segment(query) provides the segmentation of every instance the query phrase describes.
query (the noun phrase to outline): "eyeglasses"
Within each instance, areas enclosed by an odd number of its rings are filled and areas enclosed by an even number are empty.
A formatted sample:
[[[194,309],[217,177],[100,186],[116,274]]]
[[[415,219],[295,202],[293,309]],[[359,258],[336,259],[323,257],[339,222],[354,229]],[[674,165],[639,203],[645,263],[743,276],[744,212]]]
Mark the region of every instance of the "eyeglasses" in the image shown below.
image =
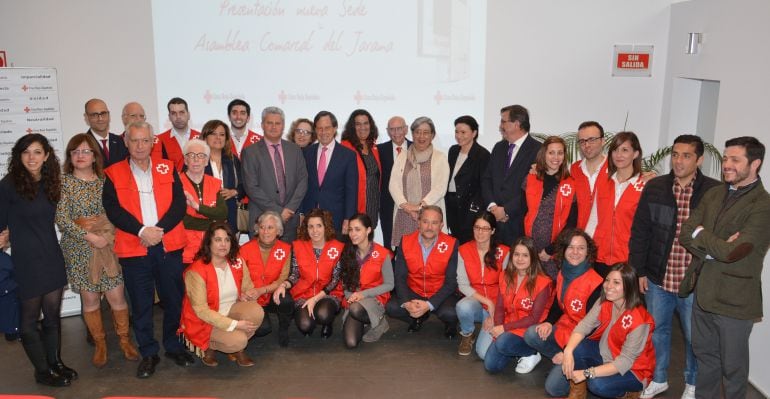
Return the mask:
[[[95,119],[106,118],[109,116],[110,112],[108,111],[103,111],[101,112],[96,112],[87,114],[90,119]]]
[[[601,137],[592,137],[590,138],[577,140],[577,142],[579,146],[583,146],[587,144],[592,144],[601,139]]]
[[[312,131],[304,129],[298,128],[297,127],[294,131],[295,136],[298,135],[304,136],[308,136],[312,135]]]
[[[147,117],[143,114],[125,114],[122,116],[132,119],[136,119],[144,121],[146,118]]]
[[[407,127],[407,126],[403,125],[405,126],[390,127],[385,130],[390,133],[401,132],[406,131]]]
[[[80,155],[89,156],[87,155],[91,155],[95,152],[93,150],[89,149],[76,149],[70,151],[70,155],[74,157]]]
[[[475,226],[474,224],[473,229],[474,231],[483,232],[489,232],[493,229],[491,227],[483,226]]]
[[[427,129],[423,130],[417,130],[413,131],[412,135],[416,137],[417,136],[430,136],[433,134],[431,130]]]
[[[203,153],[194,153],[190,152],[190,153],[185,154],[185,157],[192,160],[193,159],[203,160],[207,158],[208,156],[207,154]]]

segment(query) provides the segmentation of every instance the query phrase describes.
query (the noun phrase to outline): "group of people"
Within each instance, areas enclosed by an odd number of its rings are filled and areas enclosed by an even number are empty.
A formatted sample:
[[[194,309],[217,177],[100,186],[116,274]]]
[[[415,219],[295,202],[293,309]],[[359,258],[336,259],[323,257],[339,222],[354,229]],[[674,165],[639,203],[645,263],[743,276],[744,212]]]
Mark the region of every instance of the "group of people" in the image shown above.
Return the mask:
[[[765,146],[752,136],[727,140],[722,167],[724,184],[700,173],[705,147],[699,136],[681,135],[673,142],[670,173],[659,177],[641,172],[642,148],[634,132],[617,132],[608,141],[599,122],[581,123],[576,137],[582,159],[570,165],[566,160],[567,142],[555,135],[540,143],[530,133],[529,111],[518,104],[501,108],[500,140],[490,152],[477,143],[479,124],[468,115],[455,119],[455,144],[446,155],[431,144],[437,133],[432,119],[421,116],[408,126],[403,117],[391,117],[386,128],[391,140],[378,144],[378,129],[369,111],[353,110],[337,143],[338,121],[333,112],[321,111],[312,119],[296,119],[284,140],[284,113],[277,107],[266,107],[261,114],[262,135],[248,129],[252,109],[244,100],[232,100],[227,110],[230,123],[209,120],[199,132],[190,128],[186,101],[174,97],[167,105],[172,128],[156,136],[139,103],[128,103],[123,110],[124,134],[109,133],[110,114],[103,100],[88,100],[84,117],[90,129],[68,141],[63,168],[45,136],[24,135],[13,147],[7,175],[0,183],[0,246],[10,240],[21,309],[20,338],[40,384],[66,387],[78,374],[61,361],[59,312],[63,287],[68,283],[82,295],[84,320],[95,343],[92,364],[102,368],[108,359],[100,306],[102,295],[108,298],[124,358],[139,361],[137,378],[151,377],[160,359],[152,315],[156,295],[163,305],[162,342],[165,356],[181,366],[193,365],[195,353],[206,366],[217,366],[220,352],[244,368],[255,364],[244,350],[251,338],[272,333],[269,313],[276,313],[278,344],[288,346],[291,320],[307,336],[319,326],[322,337],[332,337],[335,318],[341,314],[344,343],[349,348],[378,340],[389,328],[388,317],[405,321],[409,332],[418,332],[432,313],[443,322],[446,337],[460,336],[459,355],[477,354],[491,374],[516,361],[516,373],[528,373],[546,356],[555,364],[544,384],[549,396],[585,397],[587,389],[601,397],[653,397],[667,389],[673,311],[679,312],[685,339],[685,397],[719,397],[722,376],[728,397],[745,397],[748,371],[748,339],[754,319],[762,316],[760,270],[770,242],[759,231],[770,219],[770,199],[758,176]],[[247,230],[252,239],[239,246],[238,230]],[[137,345],[129,338],[129,306]],[[376,227],[383,231],[383,244],[373,242]],[[57,240],[54,223],[63,235]]]

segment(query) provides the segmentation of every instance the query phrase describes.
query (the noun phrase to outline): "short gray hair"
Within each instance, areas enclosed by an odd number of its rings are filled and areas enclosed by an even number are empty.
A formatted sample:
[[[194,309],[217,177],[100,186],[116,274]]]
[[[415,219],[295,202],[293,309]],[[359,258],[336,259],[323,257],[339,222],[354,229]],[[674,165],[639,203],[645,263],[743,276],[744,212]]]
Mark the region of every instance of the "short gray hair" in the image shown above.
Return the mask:
[[[266,211],[260,215],[255,224],[256,226],[255,230],[258,236],[259,227],[263,222],[269,219],[273,219],[277,225],[278,231],[278,237],[282,236],[284,231],[282,218],[277,212],[273,211]]]
[[[422,207],[421,206],[419,213],[418,219],[421,218],[424,212],[429,210],[434,211],[440,214],[443,223],[443,218],[444,216],[442,208],[437,205],[426,205]]]
[[[183,154],[187,154],[189,152],[189,148],[194,145],[199,145],[203,147],[204,149],[204,153],[208,156],[210,156],[210,150],[211,152],[209,145],[203,140],[199,138],[193,138],[188,140],[183,149]]]
[[[125,129],[126,133],[125,138],[128,139],[128,137],[132,129],[145,129],[149,131],[152,138],[154,136],[154,132],[153,128],[151,124],[145,121],[136,121],[128,124]]]
[[[275,114],[280,115],[282,121],[285,121],[285,116],[283,111],[281,108],[273,106],[269,106],[269,107],[264,108],[261,115],[262,121],[264,121],[267,115],[270,114]]]
[[[434,135],[435,137],[436,131],[434,123],[431,118],[425,116],[421,116],[421,117],[416,118],[409,128],[414,135],[414,131],[421,125],[426,123],[429,125],[432,135]]]

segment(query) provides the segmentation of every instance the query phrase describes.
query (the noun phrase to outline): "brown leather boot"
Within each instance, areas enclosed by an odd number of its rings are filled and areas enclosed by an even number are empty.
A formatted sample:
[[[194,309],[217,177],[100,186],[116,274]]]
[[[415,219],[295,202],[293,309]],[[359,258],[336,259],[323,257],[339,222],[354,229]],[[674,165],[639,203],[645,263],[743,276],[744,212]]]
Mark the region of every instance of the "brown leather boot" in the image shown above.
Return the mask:
[[[585,380],[580,383],[576,383],[570,380],[570,388],[569,395],[567,399],[587,399],[587,384]]]
[[[209,367],[214,367],[218,366],[218,362],[216,358],[215,351],[214,349],[208,348],[209,349],[205,350],[204,355],[201,359],[201,362],[205,365]]]
[[[107,353],[105,336],[100,309],[88,312],[83,312],[83,318],[94,340],[94,344],[95,348],[92,360],[93,365],[99,368],[103,367],[107,361]]]
[[[243,351],[239,351],[239,352],[228,354],[228,358],[232,361],[235,361],[239,366],[244,367],[250,367],[255,365],[255,362]]]
[[[129,319],[128,308],[120,310],[113,310],[113,319],[116,332],[119,337],[120,347],[126,359],[134,361],[139,359],[139,354],[131,341],[129,330]]]

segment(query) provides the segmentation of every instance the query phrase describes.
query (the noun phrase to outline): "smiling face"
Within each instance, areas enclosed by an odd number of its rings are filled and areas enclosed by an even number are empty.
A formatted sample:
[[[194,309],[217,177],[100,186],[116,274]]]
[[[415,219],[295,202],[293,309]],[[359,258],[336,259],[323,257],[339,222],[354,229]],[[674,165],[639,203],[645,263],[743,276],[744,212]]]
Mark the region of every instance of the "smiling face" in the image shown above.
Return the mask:
[[[231,244],[230,239],[227,233],[224,229],[216,229],[213,234],[210,247],[210,251],[212,255],[212,260],[216,261],[220,261],[227,258],[231,248]]]
[[[580,264],[586,260],[588,256],[588,244],[583,236],[577,235],[571,238],[570,243],[565,250],[564,256],[567,261],[571,266],[576,266]]]
[[[584,160],[593,160],[602,155],[603,140],[601,136],[601,131],[595,126],[588,126],[579,130],[577,134],[580,154]]]
[[[94,151],[85,140],[80,145],[73,150],[70,154],[72,165],[74,170],[82,173],[85,172],[91,172],[93,169],[93,165],[95,162],[95,155]]]
[[[557,173],[564,162],[565,158],[565,150],[564,146],[560,143],[550,143],[546,149],[545,156],[546,166],[548,174],[553,174]]]
[[[605,279],[603,286],[604,291],[606,299],[618,305],[624,303],[624,290],[621,272],[616,270],[610,272]]]
[[[627,140],[621,144],[614,150],[613,150],[611,155],[613,163],[617,170],[626,170],[629,168],[633,168],[633,164],[634,160],[640,156],[639,151],[635,151],[633,148],[630,140]]]
[[[204,146],[195,143],[188,146],[188,151],[185,155],[184,161],[187,166],[187,170],[192,174],[198,175],[203,174],[205,168],[208,163],[209,157],[206,155]]]
[[[388,122],[387,128],[387,132],[393,143],[399,146],[405,141],[406,135],[408,128],[405,121],[402,117],[392,117]]]
[[[299,147],[303,148],[311,144],[312,136],[312,125],[306,122],[299,122],[295,128],[294,133],[294,141]]]
[[[531,264],[531,260],[530,253],[527,247],[520,244],[516,245],[512,253],[512,262],[514,267],[519,274],[526,274],[526,272],[529,268]]]
[[[43,165],[48,158],[50,154],[46,153],[41,143],[34,141],[21,153],[21,161],[26,170],[36,179],[40,177]]]
[[[325,227],[322,218],[318,217],[309,217],[307,226],[308,230],[308,235],[314,247],[322,247],[325,243]]]
[[[722,163],[722,169],[724,181],[734,186],[739,187],[743,186],[752,182],[757,178],[758,169],[762,161],[756,158],[753,162],[749,163],[745,147],[736,145],[725,148]]]
[[[490,223],[483,219],[480,218],[475,220],[473,230],[474,239],[477,243],[477,245],[483,245],[489,243],[492,235],[494,234],[495,230],[491,227]]]
[[[369,242],[368,241],[369,234],[371,233],[372,229],[371,227],[365,227],[361,221],[357,219],[352,219],[349,223],[348,228],[348,234],[352,244],[359,247],[368,247]]]
[[[412,132],[413,138],[413,144],[417,151],[424,151],[429,148],[433,141],[434,135],[429,124],[427,123],[422,123]]]
[[[232,127],[239,130],[245,128],[250,119],[246,107],[242,105],[236,105],[231,108],[231,110],[228,116]]]
[[[227,139],[226,135],[225,126],[220,125],[215,128],[213,132],[206,136],[205,140],[211,149],[221,151],[223,150]]]
[[[464,148],[472,144],[478,132],[472,130],[470,126],[464,123],[458,123],[455,127],[455,137],[457,144]]]
[[[90,100],[86,105],[85,120],[86,122],[93,132],[103,137],[107,136],[109,132],[110,120],[110,113],[105,103],[101,100]]]
[[[443,227],[443,219],[440,213],[432,209],[422,210],[419,220],[419,229],[423,240],[430,241],[435,240]]]
[[[698,157],[696,153],[696,148],[694,144],[684,143],[675,143],[672,148],[671,159],[671,165],[675,176],[681,180],[689,180],[694,177],[698,168],[703,163],[703,156]]]
[[[269,246],[273,244],[276,240],[279,232],[278,226],[275,219],[271,217],[266,217],[262,222],[257,228],[258,236],[259,241],[264,244]]]
[[[366,141],[369,137],[371,132],[371,125],[369,119],[366,115],[357,115],[354,119],[354,123],[356,135],[358,139],[362,142]]]
[[[317,134],[319,145],[325,146],[329,144],[334,140],[337,133],[337,129],[333,125],[331,117],[327,116],[321,116],[316,123],[315,129]]]

